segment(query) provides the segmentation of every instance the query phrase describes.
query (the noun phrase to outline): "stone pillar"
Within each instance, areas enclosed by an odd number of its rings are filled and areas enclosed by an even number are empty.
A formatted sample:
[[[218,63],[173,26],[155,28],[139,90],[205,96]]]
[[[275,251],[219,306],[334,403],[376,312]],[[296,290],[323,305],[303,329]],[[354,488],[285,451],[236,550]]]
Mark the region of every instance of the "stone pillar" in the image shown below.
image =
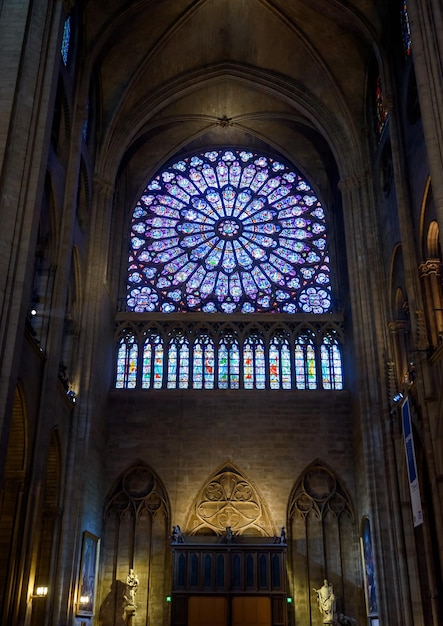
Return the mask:
[[[443,56],[443,6],[440,0],[430,0],[426,2],[419,0],[408,0],[408,13],[410,20],[413,59],[422,118],[430,169],[433,194],[435,202],[440,232],[443,232],[443,149],[443,74],[442,70]]]
[[[431,343],[433,347],[437,347],[442,342],[443,336],[443,304],[441,280],[441,263],[439,259],[429,259],[419,266],[420,275],[424,286],[426,306]]]
[[[0,59],[0,83],[2,90],[2,100],[0,114],[0,162],[2,186],[0,198],[0,213],[2,217],[2,243],[0,250],[0,476],[2,472],[9,432],[8,417],[12,407],[27,311],[30,301],[36,236],[50,137],[52,96],[56,88],[55,76],[59,60],[58,23],[61,5],[53,0],[46,2],[20,2],[5,0],[0,11],[0,40],[3,44]]]

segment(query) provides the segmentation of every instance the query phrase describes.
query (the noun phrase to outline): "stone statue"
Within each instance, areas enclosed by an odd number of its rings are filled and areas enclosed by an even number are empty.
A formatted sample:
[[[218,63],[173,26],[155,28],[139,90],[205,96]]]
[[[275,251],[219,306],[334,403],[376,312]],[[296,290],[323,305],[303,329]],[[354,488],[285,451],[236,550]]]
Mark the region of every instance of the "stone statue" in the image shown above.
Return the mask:
[[[175,525],[177,526],[173,526],[172,532],[170,537],[172,543],[184,543],[184,537],[181,530],[179,525]]]
[[[323,617],[323,624],[334,624],[335,612],[335,597],[332,583],[329,583],[327,579],[324,579],[322,587],[314,590],[317,595],[317,601],[319,610]]]
[[[285,528],[284,526],[281,527],[280,538],[280,543],[285,544],[287,543],[286,533]]]
[[[226,529],[225,539],[227,543],[232,543],[233,539],[233,532],[231,526],[227,526]]]
[[[126,587],[124,596],[124,600],[123,609],[124,607],[123,619],[128,620],[135,615],[137,607],[135,600],[135,595],[137,591],[139,583],[139,580],[132,567],[129,571],[126,581]]]

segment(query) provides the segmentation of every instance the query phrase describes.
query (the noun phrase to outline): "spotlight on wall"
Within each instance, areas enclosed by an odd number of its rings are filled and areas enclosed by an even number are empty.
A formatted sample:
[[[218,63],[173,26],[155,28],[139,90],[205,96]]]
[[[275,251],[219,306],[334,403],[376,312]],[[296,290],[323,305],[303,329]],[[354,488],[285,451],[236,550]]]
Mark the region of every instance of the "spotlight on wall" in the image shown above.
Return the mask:
[[[38,586],[37,588],[36,586],[35,592],[33,595],[34,598],[43,598],[47,596],[48,594],[48,587],[46,586]]]
[[[74,390],[71,389],[66,392],[68,397],[69,397],[72,402],[75,403],[76,401],[76,394]]]
[[[33,317],[37,315],[37,312],[36,308],[33,307],[30,311],[30,315]]]

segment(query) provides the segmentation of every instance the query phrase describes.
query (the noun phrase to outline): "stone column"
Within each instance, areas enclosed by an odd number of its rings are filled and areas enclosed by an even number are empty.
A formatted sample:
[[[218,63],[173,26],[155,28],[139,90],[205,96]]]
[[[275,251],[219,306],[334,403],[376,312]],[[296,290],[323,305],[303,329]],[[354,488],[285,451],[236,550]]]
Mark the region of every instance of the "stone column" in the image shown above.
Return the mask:
[[[0,162],[2,186],[0,198],[0,213],[2,217],[2,243],[0,249],[0,474],[2,473],[6,447],[9,435],[8,416],[11,411],[23,338],[27,308],[30,303],[33,264],[40,204],[43,193],[44,179],[50,136],[51,119],[48,113],[56,87],[55,77],[59,62],[58,27],[61,5],[55,1],[43,2],[20,2],[5,0],[0,11],[0,40],[3,44],[0,59],[0,85],[2,89],[2,100],[0,122]]]
[[[430,0],[426,2],[419,0],[408,0],[408,13],[410,20],[413,59],[417,83],[418,92],[430,169],[433,194],[435,202],[440,232],[443,232],[443,75],[442,69],[443,57],[443,6],[440,0]]]
[[[419,266],[420,275],[424,286],[428,315],[428,321],[432,347],[436,347],[441,343],[443,336],[443,305],[441,281],[441,263],[439,259],[429,259]]]

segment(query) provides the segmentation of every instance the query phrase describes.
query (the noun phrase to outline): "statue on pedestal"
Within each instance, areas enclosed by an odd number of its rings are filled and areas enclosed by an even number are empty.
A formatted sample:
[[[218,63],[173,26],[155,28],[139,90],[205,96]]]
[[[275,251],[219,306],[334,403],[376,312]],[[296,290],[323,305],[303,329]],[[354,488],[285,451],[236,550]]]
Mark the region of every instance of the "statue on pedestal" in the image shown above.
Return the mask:
[[[323,624],[335,624],[335,608],[336,602],[332,583],[329,583],[327,579],[324,579],[323,586],[318,589],[313,589],[317,595],[317,601],[319,610],[323,617]]]
[[[132,567],[129,571],[126,581],[126,587],[124,596],[123,610],[124,608],[123,619],[128,621],[134,616],[136,612],[137,606],[135,602],[135,595],[137,591],[139,583],[139,580]]]

